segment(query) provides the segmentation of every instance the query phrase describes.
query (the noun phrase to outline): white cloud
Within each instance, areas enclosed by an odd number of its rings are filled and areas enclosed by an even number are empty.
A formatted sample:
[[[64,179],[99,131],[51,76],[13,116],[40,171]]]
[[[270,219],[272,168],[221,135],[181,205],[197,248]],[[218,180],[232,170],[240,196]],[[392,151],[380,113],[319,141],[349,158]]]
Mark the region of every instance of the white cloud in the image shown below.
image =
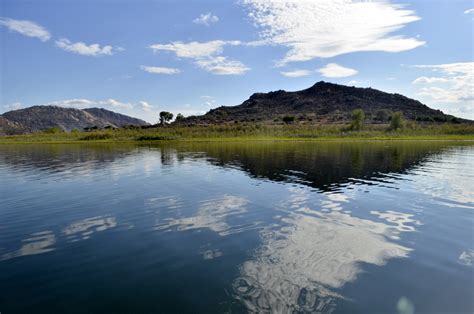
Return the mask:
[[[467,14],[474,13],[474,8],[470,8],[472,9],[468,9],[464,11],[464,14]]]
[[[155,44],[149,47],[156,52],[161,50],[174,52],[177,57],[192,59],[197,66],[211,73],[219,75],[238,75],[243,74],[250,69],[238,60],[231,60],[224,56],[222,56],[224,46],[229,45],[233,46],[237,45],[241,45],[241,41],[231,41],[213,40],[215,41],[203,42],[191,42],[187,43],[181,42],[173,42],[169,44]]]
[[[142,110],[148,112],[152,111],[153,110],[153,106],[151,106],[148,102],[142,101],[140,101],[139,104],[140,105]]]
[[[428,70],[436,73],[437,77],[420,76],[412,82],[420,87],[416,94],[431,102],[437,102],[436,106],[451,114],[460,115],[466,118],[474,118],[474,62],[466,62],[462,63],[456,63],[433,65],[414,65],[415,68]]]
[[[26,20],[18,20],[7,18],[0,18],[0,26],[6,26],[9,30],[17,32],[25,36],[37,38],[44,42],[49,40],[51,37],[49,31],[40,25],[34,22]]]
[[[423,76],[415,79],[412,83],[412,84],[429,83],[427,84],[436,83],[444,83],[449,81],[448,79],[440,77],[429,77]]]
[[[181,71],[179,69],[175,68],[162,67],[150,66],[146,66],[142,65],[140,68],[145,71],[149,73],[158,74],[169,74],[167,75],[175,74],[179,74]]]
[[[362,51],[375,51],[398,52],[413,49],[425,43],[415,38],[408,38],[394,33],[410,23],[420,19],[413,11],[405,9],[400,5],[392,4],[388,1],[329,0],[308,1],[288,0],[241,0],[249,12],[249,16],[254,22],[256,26],[263,30],[260,34],[261,40],[253,43],[254,45],[271,44],[284,46],[290,48],[286,55],[278,64],[282,65],[290,62],[311,60],[318,57],[327,58],[348,53]]]
[[[352,76],[358,73],[358,71],[354,69],[344,67],[334,63],[329,63],[324,67],[319,69],[318,71],[324,76],[330,78],[336,78],[347,77]]]
[[[81,99],[66,99],[68,100],[63,100],[46,103],[41,105],[55,106],[80,109],[95,107],[98,107],[112,109],[124,109],[129,110],[134,108],[134,105],[130,103],[126,103],[113,99],[100,100],[96,101],[97,100]]]
[[[193,23],[202,25],[209,26],[214,23],[216,23],[220,20],[219,19],[217,16],[213,15],[209,12],[205,14],[201,14],[200,16],[193,20]]]
[[[25,107],[21,102],[14,102],[16,103],[12,103],[4,106],[5,111],[16,110],[21,109]]]
[[[108,100],[98,102],[99,105],[109,107],[123,109],[133,109],[134,107],[134,105],[130,103],[125,103],[112,99],[106,99]]]
[[[203,58],[215,55],[222,54],[224,45],[239,45],[242,43],[239,41],[232,41],[212,40],[214,41],[202,42],[195,42],[195,41],[186,43],[179,41],[173,42],[169,44],[156,44],[149,46],[156,52],[160,50],[170,51],[175,53],[177,57],[184,58]]]
[[[283,76],[290,77],[301,77],[310,75],[312,72],[308,70],[294,70],[292,71],[283,71],[279,73],[283,75]]]
[[[223,56],[216,56],[208,58],[196,60],[196,64],[201,68],[211,73],[219,75],[242,75],[250,69],[239,61],[234,60],[230,60]]]
[[[65,38],[63,38],[56,41],[56,46],[66,51],[72,52],[78,54],[86,56],[94,56],[113,55],[117,51],[123,51],[124,49],[120,47],[115,47],[108,45],[102,46],[102,47],[98,44],[92,44],[88,45],[82,42],[73,43]]]

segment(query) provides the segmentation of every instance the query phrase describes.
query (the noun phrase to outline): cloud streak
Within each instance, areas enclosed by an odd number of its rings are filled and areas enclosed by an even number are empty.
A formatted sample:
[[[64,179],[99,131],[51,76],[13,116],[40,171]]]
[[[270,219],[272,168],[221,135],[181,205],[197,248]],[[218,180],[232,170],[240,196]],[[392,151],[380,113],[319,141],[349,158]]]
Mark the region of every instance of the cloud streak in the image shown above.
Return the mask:
[[[125,50],[120,47],[115,47],[108,45],[101,46],[100,44],[92,44],[88,45],[83,42],[79,42],[73,43],[69,40],[65,38],[63,38],[56,41],[56,46],[66,51],[85,56],[91,56],[95,57],[102,56],[109,56],[114,54],[115,52]]]
[[[279,73],[283,75],[283,76],[290,77],[302,77],[307,76],[313,73],[311,72],[313,71],[305,70],[294,70],[292,71],[283,71]]]
[[[163,67],[149,66],[145,66],[144,65],[140,66],[141,69],[149,73],[156,74],[165,74],[167,75],[178,74],[181,72],[180,70],[176,68]]]
[[[232,41],[212,40],[214,41],[202,42],[197,42],[195,41],[186,43],[179,41],[173,42],[169,44],[156,44],[149,46],[154,52],[165,51],[173,52],[177,57],[182,58],[191,59],[195,65],[204,70],[213,74],[220,75],[241,75],[247,72],[250,69],[241,62],[236,60],[232,60],[227,57],[222,55],[225,46],[235,46],[243,44],[239,41]]]
[[[50,32],[42,26],[34,22],[26,20],[18,20],[7,18],[0,17],[0,26],[3,26],[7,28],[11,31],[13,31],[23,35],[29,37],[37,38],[44,42],[50,40],[51,36]]]

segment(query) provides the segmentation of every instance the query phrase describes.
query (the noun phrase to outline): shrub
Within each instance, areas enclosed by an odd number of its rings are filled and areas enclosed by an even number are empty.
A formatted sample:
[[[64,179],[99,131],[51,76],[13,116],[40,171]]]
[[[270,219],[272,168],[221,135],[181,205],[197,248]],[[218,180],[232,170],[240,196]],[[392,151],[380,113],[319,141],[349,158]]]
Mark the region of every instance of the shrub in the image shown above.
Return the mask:
[[[110,139],[112,136],[108,133],[91,133],[93,134],[89,134],[79,139],[82,140],[88,141],[95,140],[101,140]]]
[[[52,128],[48,128],[44,130],[43,129],[43,133],[50,134],[54,134],[61,133],[64,131],[61,128],[57,127],[50,127]]]
[[[363,127],[363,125],[365,117],[364,111],[361,109],[356,109],[352,111],[352,117],[351,115],[352,120],[351,127],[352,130],[361,130]]]
[[[451,123],[460,124],[462,122],[459,118],[452,116],[454,117],[451,117],[450,121]]]
[[[393,130],[402,129],[405,125],[405,120],[403,116],[403,113],[399,111],[392,114],[390,121],[390,129]]]
[[[293,116],[291,116],[287,115],[289,116],[284,116],[282,119],[284,123],[289,124],[294,122],[295,121],[295,117]]]
[[[162,136],[158,135],[152,136],[153,135],[149,135],[147,136],[141,136],[136,139],[139,141],[148,141],[165,140],[172,140],[173,138],[169,136]]]
[[[433,118],[435,122],[446,122],[447,120],[447,118],[443,116],[436,116]]]
[[[376,111],[374,119],[376,121],[384,122],[388,121],[389,116],[389,112],[388,111],[384,109],[381,109]]]

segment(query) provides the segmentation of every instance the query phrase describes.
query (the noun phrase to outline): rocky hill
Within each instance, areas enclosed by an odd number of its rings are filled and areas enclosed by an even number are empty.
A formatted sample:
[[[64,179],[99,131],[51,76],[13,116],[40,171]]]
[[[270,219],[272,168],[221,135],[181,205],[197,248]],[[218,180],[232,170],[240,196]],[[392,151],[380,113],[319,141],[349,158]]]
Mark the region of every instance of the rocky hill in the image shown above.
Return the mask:
[[[289,92],[282,90],[265,93],[256,93],[240,105],[231,107],[224,106],[211,110],[203,116],[191,116],[177,123],[192,124],[204,124],[221,123],[237,121],[264,121],[269,122],[280,121],[285,116],[289,115],[300,121],[306,121],[310,123],[338,123],[350,121],[352,110],[360,108],[364,110],[367,122],[374,123],[386,123],[392,112],[401,111],[408,120],[445,122],[456,118],[449,116],[438,110],[432,109],[418,101],[399,94],[392,94],[369,88],[359,88],[329,83],[321,81],[309,88],[301,91]]]
[[[120,127],[128,125],[134,125],[138,126],[149,125],[145,121],[120,114],[104,109],[97,108],[83,109],[66,108],[54,106],[34,106],[28,108],[10,111],[0,115],[0,134],[18,134],[38,131],[54,127],[58,127],[66,131],[96,126],[101,128],[107,126],[116,127]]]

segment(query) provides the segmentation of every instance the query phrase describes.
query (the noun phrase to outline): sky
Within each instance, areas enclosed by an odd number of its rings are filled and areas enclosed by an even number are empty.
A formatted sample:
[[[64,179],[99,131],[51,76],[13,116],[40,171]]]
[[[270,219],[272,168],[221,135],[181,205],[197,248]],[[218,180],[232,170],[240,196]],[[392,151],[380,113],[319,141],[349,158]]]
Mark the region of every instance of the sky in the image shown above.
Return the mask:
[[[239,105],[255,92],[267,92],[281,89],[290,91],[305,89],[321,80],[358,87],[369,87],[414,98],[431,107],[462,118],[474,119],[474,2],[451,0],[374,1],[366,0],[216,0],[212,1],[158,0],[81,0],[0,0],[0,113],[36,105],[53,105],[78,108],[100,107],[143,119],[151,123],[158,122],[160,110],[186,115],[203,114],[214,107]]]

